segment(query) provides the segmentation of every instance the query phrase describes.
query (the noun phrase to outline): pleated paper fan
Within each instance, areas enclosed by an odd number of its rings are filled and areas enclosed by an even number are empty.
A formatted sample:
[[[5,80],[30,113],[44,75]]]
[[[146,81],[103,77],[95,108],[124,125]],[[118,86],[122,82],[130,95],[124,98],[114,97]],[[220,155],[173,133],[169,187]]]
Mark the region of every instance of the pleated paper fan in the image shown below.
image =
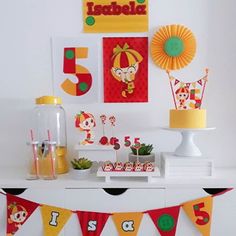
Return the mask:
[[[160,68],[167,70],[177,70],[182,68],[186,66],[191,62],[195,55],[196,51],[196,42],[195,38],[193,34],[189,29],[184,26],[180,25],[168,25],[160,28],[158,32],[154,36],[151,43],[151,52],[153,60]]]

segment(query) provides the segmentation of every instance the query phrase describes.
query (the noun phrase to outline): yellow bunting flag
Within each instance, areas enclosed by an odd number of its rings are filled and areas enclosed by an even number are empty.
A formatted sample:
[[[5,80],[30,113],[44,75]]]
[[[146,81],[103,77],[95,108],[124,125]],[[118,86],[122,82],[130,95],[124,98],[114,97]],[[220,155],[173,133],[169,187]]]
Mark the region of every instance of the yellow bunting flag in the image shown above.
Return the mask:
[[[183,208],[188,217],[189,217],[199,231],[200,232],[201,232],[203,236],[210,236],[211,224],[212,209],[213,199],[210,195],[209,197],[202,198],[192,201],[187,202],[183,204]]]
[[[83,0],[83,12],[84,32],[88,33],[122,32],[148,32],[148,0],[87,0]]]
[[[43,222],[44,232],[44,236],[57,236],[60,232],[61,230],[67,222],[70,217],[72,213],[72,211],[67,209],[55,207],[53,206],[52,206],[45,205],[41,206],[41,214]]]
[[[113,221],[116,226],[119,236],[126,236],[124,235],[136,236],[138,232],[139,228],[143,215],[143,213],[139,212],[132,212],[128,213],[113,213],[112,217]]]

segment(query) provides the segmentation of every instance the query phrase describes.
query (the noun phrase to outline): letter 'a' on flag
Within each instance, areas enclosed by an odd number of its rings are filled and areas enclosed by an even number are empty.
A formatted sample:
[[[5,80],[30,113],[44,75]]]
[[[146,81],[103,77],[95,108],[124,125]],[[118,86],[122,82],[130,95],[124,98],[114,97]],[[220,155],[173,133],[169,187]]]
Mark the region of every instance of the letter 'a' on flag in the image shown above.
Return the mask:
[[[177,224],[179,216],[180,206],[176,206],[172,207],[169,207],[160,209],[150,210],[145,213],[148,213],[161,236],[175,236]]]
[[[72,211],[67,209],[61,208],[56,207],[47,205],[42,205],[41,208],[41,213],[43,224],[44,232],[44,236],[57,236],[60,232],[69,219],[72,213]]]
[[[138,232],[139,228],[143,215],[143,213],[141,212],[130,212],[128,213],[113,213],[112,218],[118,232],[118,235],[121,236],[125,236],[127,235],[132,236],[136,236]]]
[[[90,212],[84,211],[76,211],[77,216],[80,223],[81,228],[83,236],[100,236],[106,223],[108,219],[111,214],[109,213]]]
[[[208,197],[202,198],[184,203],[183,205],[183,209],[189,218],[193,223],[201,234],[204,236],[210,236],[211,224],[212,210],[213,204],[213,200],[212,196],[210,196]]]
[[[18,230],[27,220],[39,205],[37,203],[8,194],[6,195],[7,203],[7,236],[14,235]]]

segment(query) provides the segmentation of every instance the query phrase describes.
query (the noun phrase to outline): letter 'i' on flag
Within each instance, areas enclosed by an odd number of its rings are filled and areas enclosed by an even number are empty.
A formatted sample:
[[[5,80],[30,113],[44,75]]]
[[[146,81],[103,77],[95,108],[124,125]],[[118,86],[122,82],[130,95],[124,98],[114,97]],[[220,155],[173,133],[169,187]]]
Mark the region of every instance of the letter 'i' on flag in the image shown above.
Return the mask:
[[[161,236],[175,236],[177,224],[179,216],[180,206],[173,206],[175,207],[170,207],[159,209],[152,210],[148,211],[147,212],[151,218],[154,224],[159,232]]]
[[[204,236],[210,236],[211,225],[212,209],[213,203],[213,199],[210,195],[209,197],[202,198],[192,201],[187,202],[183,204],[183,209],[187,215],[196,227],[200,233]]]
[[[113,213],[112,218],[118,232],[118,235],[120,236],[127,235],[132,236],[136,236],[138,232],[139,228],[143,215],[143,213],[141,212],[132,212],[128,213]]]
[[[6,195],[7,201],[7,236],[14,235],[18,230],[27,220],[39,205],[37,203],[8,194]]]
[[[41,213],[43,224],[44,232],[44,236],[57,236],[60,232],[69,219],[72,213],[72,211],[67,209],[55,207],[53,206],[52,206],[45,205],[41,206]]]
[[[90,212],[82,211],[76,211],[81,228],[83,236],[100,236],[101,232],[102,232],[105,225],[110,215],[109,213]]]

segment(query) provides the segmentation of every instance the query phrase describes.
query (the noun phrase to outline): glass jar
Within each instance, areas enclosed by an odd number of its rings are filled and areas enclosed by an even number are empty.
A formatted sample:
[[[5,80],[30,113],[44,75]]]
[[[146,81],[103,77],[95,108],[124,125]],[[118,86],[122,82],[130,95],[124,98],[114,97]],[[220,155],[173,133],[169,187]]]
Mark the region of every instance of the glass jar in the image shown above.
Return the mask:
[[[29,156],[27,172],[27,179],[30,180],[34,180],[39,178],[39,171],[38,162],[39,152],[38,144],[40,144],[36,141],[30,141],[32,142],[28,142],[27,144],[29,148]]]
[[[56,143],[55,149],[57,160],[57,173],[62,174],[68,172],[69,168],[68,167],[68,163],[66,158],[67,148],[66,124],[65,111],[61,105],[62,103],[61,98],[53,96],[45,96],[36,98],[36,107],[34,108],[33,115],[32,120],[33,118],[33,129],[35,138],[39,143],[39,148],[43,149],[42,145],[47,141],[55,141]]]

